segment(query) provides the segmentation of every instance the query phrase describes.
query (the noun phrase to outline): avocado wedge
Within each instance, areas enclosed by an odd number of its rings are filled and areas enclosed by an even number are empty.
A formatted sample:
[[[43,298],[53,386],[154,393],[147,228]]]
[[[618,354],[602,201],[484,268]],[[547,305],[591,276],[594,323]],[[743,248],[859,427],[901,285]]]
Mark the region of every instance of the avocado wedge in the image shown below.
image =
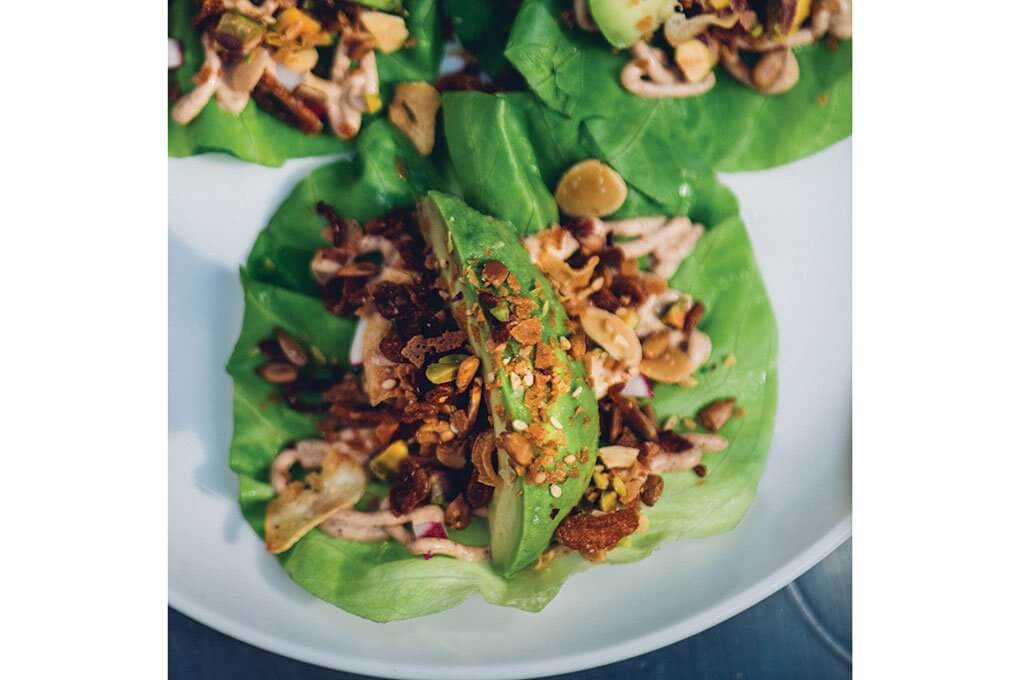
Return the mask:
[[[644,36],[653,32],[665,21],[674,10],[676,0],[633,0],[626,2],[619,0],[589,0],[590,11],[593,19],[608,42],[616,48],[628,48]]]
[[[534,266],[510,223],[482,215],[455,197],[432,191],[418,203],[419,222],[448,289],[451,308],[476,354],[481,358],[487,398],[496,437],[500,482],[496,485],[489,515],[493,566],[507,577],[533,563],[547,547],[556,528],[578,502],[591,476],[597,453],[599,426],[595,396],[587,384],[582,363],[562,348],[569,339],[566,314],[547,278]]]

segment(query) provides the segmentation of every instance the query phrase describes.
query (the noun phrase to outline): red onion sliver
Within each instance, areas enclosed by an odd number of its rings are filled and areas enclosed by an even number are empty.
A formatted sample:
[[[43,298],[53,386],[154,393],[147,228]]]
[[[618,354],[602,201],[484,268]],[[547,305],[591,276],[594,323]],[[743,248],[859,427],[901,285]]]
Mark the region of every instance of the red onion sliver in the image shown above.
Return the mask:
[[[414,523],[412,526],[415,538],[449,538],[442,523],[436,522],[424,522],[422,523]]]
[[[633,376],[620,393],[625,396],[641,398],[649,398],[653,396],[653,388],[650,380],[642,375],[638,374]]]

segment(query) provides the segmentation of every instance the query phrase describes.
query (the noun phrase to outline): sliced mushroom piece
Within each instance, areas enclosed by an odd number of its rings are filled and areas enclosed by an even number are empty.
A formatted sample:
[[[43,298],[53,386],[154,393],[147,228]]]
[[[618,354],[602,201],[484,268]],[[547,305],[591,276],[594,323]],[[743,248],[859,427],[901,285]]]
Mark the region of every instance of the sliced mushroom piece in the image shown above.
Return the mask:
[[[436,116],[440,106],[440,96],[438,91],[428,83],[420,82],[411,82],[398,84],[389,107],[389,119],[412,143],[419,154],[426,156],[431,153],[435,143],[435,128]]]
[[[265,535],[267,548],[274,554],[282,553],[290,548],[302,537],[334,513],[353,506],[361,498],[367,479],[360,463],[331,448],[324,459],[321,471],[309,474],[303,480],[292,482],[267,506],[265,521]]]

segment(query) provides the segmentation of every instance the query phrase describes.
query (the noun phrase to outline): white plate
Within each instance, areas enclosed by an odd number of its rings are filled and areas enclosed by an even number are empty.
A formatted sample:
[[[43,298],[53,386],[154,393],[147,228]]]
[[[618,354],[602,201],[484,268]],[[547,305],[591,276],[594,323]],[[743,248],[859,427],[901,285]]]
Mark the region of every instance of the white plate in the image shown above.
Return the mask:
[[[756,501],[737,530],[714,538],[668,542],[642,563],[603,567],[572,577],[544,612],[534,614],[488,605],[477,595],[455,609],[425,618],[382,625],[359,619],[314,598],[292,582],[242,519],[235,500],[237,483],[226,462],[232,421],[230,383],[223,369],[240,326],[242,307],[237,271],[256,235],[292,186],[323,159],[293,162],[281,169],[264,169],[215,155],[170,161],[169,526],[169,597],[171,605],[201,622],[265,649],[323,666],[376,676],[426,678],[516,678],[563,673],[635,656],[693,635],[755,604],[815,564],[850,535],[850,145],[848,141],[813,157],[772,171],[726,176],[726,182],[737,192],[780,325],[779,409],[775,438]]]

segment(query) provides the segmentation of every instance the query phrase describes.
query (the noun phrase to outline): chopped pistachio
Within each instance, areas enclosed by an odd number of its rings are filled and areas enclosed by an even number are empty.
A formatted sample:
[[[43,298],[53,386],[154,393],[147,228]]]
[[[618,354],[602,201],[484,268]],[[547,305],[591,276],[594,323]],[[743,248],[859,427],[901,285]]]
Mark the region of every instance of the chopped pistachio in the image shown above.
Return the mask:
[[[468,355],[462,354],[449,354],[451,355],[446,355],[438,359],[438,363],[446,365],[458,365],[463,361],[468,358]]]
[[[442,384],[450,382],[455,379],[458,366],[454,364],[435,363],[430,365],[426,369],[426,376],[429,381],[435,384]]]
[[[214,32],[216,42],[226,50],[248,54],[260,43],[265,34],[265,28],[263,24],[237,12],[227,12],[221,16]]]
[[[399,470],[401,463],[408,455],[408,447],[404,441],[399,440],[392,443],[370,460],[369,466],[372,472],[380,479],[384,480],[396,474]]]
[[[509,318],[509,306],[505,300],[503,300],[489,310],[493,317],[502,322],[507,322]]]
[[[370,113],[374,113],[380,110],[382,106],[382,99],[378,94],[370,93],[363,96],[367,112]]]
[[[615,509],[617,502],[617,493],[614,491],[607,491],[601,495],[599,502],[599,508],[604,512],[609,512]]]

